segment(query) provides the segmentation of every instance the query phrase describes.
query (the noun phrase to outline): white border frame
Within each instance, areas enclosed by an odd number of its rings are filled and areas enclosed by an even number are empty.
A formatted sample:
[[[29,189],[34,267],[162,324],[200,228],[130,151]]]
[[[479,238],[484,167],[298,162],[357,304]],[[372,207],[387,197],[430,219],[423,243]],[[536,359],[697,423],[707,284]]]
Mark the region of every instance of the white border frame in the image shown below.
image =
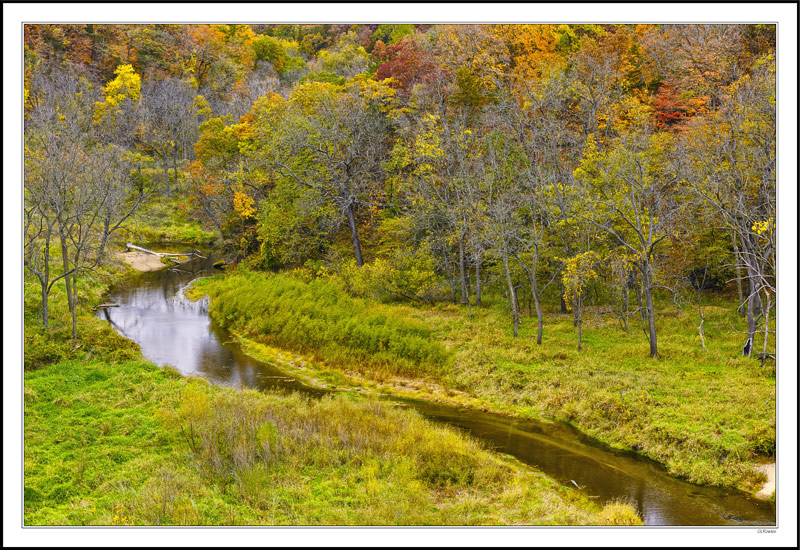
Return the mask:
[[[3,4],[4,86],[4,117],[3,260],[6,267],[3,280],[3,383],[3,546],[300,546],[540,546],[797,546],[797,346],[793,335],[797,334],[797,5],[793,3],[687,3],[621,4],[599,3],[547,4],[526,3],[470,4],[339,4],[158,4],[7,4]],[[779,120],[778,163],[779,283],[781,295],[778,311],[778,404],[778,512],[776,533],[762,533],[756,528],[512,528],[220,528],[135,528],[121,532],[116,528],[23,528],[20,501],[22,380],[21,271],[21,158],[22,22],[49,22],[63,23],[92,21],[98,23],[166,22],[186,23],[231,22],[268,23],[374,23],[385,22],[434,23],[547,22],[572,23],[778,23],[778,110]]]

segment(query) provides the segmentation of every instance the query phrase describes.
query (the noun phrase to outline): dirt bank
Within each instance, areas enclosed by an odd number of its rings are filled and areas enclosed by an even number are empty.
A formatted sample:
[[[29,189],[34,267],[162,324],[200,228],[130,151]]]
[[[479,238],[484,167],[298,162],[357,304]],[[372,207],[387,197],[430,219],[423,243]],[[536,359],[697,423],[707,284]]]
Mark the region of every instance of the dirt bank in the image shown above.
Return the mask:
[[[118,256],[130,265],[136,270],[145,272],[159,270],[168,266],[162,262],[160,257],[155,255],[149,254],[139,251],[132,250],[130,251],[118,253]]]
[[[775,463],[765,464],[755,468],[766,475],[768,479],[760,491],[755,496],[759,498],[768,499],[775,491]]]

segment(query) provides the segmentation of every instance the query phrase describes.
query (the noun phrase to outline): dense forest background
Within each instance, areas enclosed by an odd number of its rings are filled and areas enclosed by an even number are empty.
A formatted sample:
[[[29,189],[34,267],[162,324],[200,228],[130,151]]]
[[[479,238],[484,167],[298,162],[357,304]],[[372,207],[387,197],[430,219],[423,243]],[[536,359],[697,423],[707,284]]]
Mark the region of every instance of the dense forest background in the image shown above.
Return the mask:
[[[573,312],[579,340],[584,305],[603,306],[627,332],[637,318],[655,356],[659,355],[655,315],[659,299],[700,306],[707,292],[735,295],[737,312],[748,320],[741,353],[769,359],[776,298],[775,263],[775,26],[765,25],[25,25],[25,272],[41,289],[41,320],[47,326],[49,291],[63,278],[69,307],[76,318],[70,282],[103,262],[108,242],[147,201],[165,200],[208,227],[238,263],[262,270],[293,269],[307,277],[332,277],[353,295],[389,301],[453,302],[480,307],[488,291],[505,299],[515,336],[524,308],[538,319],[538,343],[543,338],[543,303]]]

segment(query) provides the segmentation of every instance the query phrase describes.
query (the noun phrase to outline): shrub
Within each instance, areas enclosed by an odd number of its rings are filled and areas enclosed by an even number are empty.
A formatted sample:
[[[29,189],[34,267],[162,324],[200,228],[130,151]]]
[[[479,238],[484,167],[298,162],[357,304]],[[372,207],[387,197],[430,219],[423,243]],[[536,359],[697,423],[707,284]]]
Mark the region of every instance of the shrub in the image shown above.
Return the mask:
[[[598,522],[602,525],[633,526],[643,525],[643,521],[634,508],[630,503],[616,500],[614,500],[605,505],[598,516]]]
[[[748,440],[752,441],[752,448],[754,452],[760,455],[771,457],[775,457],[776,445],[776,430],[774,422],[767,425],[763,425],[755,429],[748,435]]]
[[[408,220],[400,218],[391,218],[382,221],[377,231],[382,236],[378,258],[359,267],[353,259],[334,258],[330,270],[334,279],[339,283],[352,295],[365,298],[371,298],[386,302],[393,301],[422,301],[431,303],[444,295],[443,281],[436,273],[436,262],[427,240],[415,245],[413,232]]]

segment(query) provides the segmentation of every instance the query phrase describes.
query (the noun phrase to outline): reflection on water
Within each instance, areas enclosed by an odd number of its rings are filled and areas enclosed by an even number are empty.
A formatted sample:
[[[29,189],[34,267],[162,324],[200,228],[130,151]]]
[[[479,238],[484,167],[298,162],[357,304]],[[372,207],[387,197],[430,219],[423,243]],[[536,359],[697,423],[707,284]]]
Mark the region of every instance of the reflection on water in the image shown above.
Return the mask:
[[[634,502],[646,525],[775,525],[775,507],[773,503],[759,501],[739,492],[696,486],[668,476],[660,465],[631,453],[614,450],[582,434],[566,424],[523,420],[477,411],[418,401],[394,399],[399,403],[413,408],[430,419],[463,429],[491,447],[536,467],[552,478],[566,485],[576,484],[601,503],[618,498]],[[200,375],[217,384],[235,387],[260,389],[285,388],[319,397],[326,392],[308,387],[272,366],[246,357],[228,333],[209,320],[207,299],[191,302],[183,297],[183,291],[189,282],[198,277],[213,273],[212,258],[194,260],[181,266],[181,271],[169,270],[139,274],[116,287],[107,300],[121,305],[98,313],[120,333],[138,343],[147,359],[159,365],[172,365],[182,373]]]
[[[208,315],[208,300],[204,299],[193,302],[183,297],[183,291],[194,278],[215,273],[210,259],[193,261],[181,266],[182,271],[166,270],[139,274],[115,288],[108,298],[109,302],[120,304],[120,307],[104,309],[98,314],[106,320],[121,334],[139,344],[145,357],[157,365],[174,367],[182,373],[201,376],[216,384],[234,387],[263,389],[278,386],[319,395],[319,391],[304,385],[271,366],[255,360],[243,354],[231,335],[211,321]]]

